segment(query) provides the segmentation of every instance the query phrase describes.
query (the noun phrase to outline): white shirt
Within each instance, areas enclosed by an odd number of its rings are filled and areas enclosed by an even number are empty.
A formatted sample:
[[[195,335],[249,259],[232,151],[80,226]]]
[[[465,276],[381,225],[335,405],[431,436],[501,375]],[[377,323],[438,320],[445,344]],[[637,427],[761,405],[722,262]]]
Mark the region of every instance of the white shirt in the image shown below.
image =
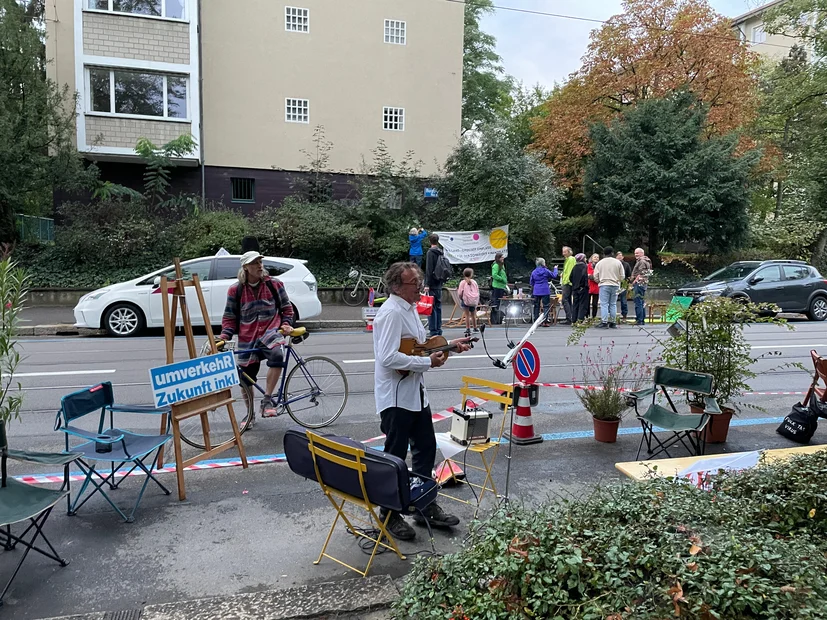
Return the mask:
[[[426,342],[426,333],[415,307],[397,295],[391,295],[378,311],[373,324],[375,365],[375,397],[377,413],[394,406],[417,412],[429,404],[423,376],[424,372],[431,368],[430,357],[409,356],[399,352],[402,338],[414,338],[420,343]],[[399,373],[398,369],[410,371],[406,377]]]

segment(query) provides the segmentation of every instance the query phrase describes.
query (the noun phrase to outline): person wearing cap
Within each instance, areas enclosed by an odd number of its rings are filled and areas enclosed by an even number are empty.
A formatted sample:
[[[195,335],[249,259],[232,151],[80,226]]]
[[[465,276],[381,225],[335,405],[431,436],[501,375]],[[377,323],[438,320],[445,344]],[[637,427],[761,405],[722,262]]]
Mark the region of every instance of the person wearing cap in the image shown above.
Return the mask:
[[[268,369],[265,386],[265,395],[261,404],[261,417],[272,417],[278,414],[272,396],[284,366],[284,361],[280,345],[284,335],[289,335],[293,331],[294,311],[282,282],[269,276],[263,266],[263,257],[258,251],[249,251],[241,257],[237,283],[229,287],[226,305],[222,320],[221,340],[230,341],[234,335],[238,335],[238,350],[257,349],[249,353],[240,353],[237,357],[237,364],[256,382],[262,359],[266,360]]]
[[[409,231],[409,242],[410,246],[409,255],[410,262],[416,263],[421,269],[423,257],[422,241],[430,234],[426,230],[421,227],[412,227]]]

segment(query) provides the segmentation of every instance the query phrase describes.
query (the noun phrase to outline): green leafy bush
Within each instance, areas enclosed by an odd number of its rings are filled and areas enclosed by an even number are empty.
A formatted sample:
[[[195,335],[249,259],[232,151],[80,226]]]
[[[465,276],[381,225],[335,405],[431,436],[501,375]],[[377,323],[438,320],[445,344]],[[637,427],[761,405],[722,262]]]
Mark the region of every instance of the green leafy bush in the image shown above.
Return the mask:
[[[827,512],[822,488],[827,466],[827,451],[774,464],[764,464],[750,472],[713,477],[712,492],[664,479],[602,487],[583,499],[564,499],[537,507],[506,506],[485,522],[475,524],[462,551],[444,557],[419,558],[394,608],[396,619],[563,619],[660,620],[670,617],[704,620],[738,620],[750,618],[827,618],[827,545],[824,541]]]
[[[240,213],[230,210],[204,211],[185,219],[176,230],[176,237],[184,242],[181,247],[181,255],[190,258],[213,255],[223,247],[230,253],[240,253],[242,238],[250,233],[251,229],[250,221]]]

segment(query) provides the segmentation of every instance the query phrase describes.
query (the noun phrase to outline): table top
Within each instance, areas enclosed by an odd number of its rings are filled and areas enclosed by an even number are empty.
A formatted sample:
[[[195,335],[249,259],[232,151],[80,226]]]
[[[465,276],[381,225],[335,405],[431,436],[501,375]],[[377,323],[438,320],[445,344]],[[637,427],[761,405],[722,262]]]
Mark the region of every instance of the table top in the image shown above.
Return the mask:
[[[658,459],[647,461],[637,461],[616,463],[615,468],[634,480],[643,480],[652,475],[663,477],[675,476],[681,471],[698,462],[725,456],[735,456],[749,454],[746,452],[740,452],[688,457],[665,459]],[[804,454],[811,454],[827,448],[827,445],[810,445],[790,448],[763,450],[766,460],[770,462],[788,459],[794,456]],[[656,466],[656,471],[651,469]]]
[[[521,298],[511,297],[502,297],[501,300],[504,301],[510,301],[508,302],[515,301],[519,302],[528,301],[532,301],[535,299],[531,296],[529,295],[525,295]]]

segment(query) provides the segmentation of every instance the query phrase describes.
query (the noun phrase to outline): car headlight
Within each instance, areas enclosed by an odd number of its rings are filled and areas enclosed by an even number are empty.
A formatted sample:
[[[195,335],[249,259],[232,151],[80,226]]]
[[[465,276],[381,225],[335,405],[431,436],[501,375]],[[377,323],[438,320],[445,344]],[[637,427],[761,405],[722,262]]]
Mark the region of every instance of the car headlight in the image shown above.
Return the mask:
[[[704,297],[710,297],[721,296],[723,293],[725,289],[721,288],[717,289],[713,289],[705,290],[701,292]]]
[[[88,294],[84,296],[80,299],[79,303],[83,303],[88,301],[95,300],[101,297],[109,292],[109,289],[100,289]]]

